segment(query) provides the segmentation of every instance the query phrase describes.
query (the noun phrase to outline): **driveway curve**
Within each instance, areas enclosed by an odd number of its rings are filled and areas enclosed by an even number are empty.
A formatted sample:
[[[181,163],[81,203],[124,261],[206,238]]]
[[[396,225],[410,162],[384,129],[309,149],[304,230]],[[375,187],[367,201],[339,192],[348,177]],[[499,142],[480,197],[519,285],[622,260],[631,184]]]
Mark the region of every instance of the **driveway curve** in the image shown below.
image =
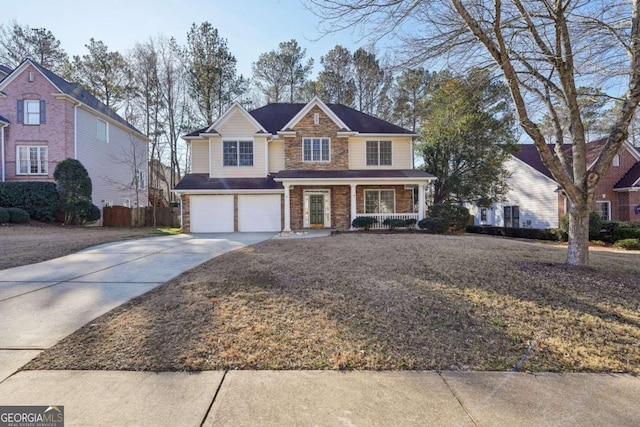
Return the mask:
[[[74,254],[35,264],[0,271],[0,367],[0,381],[36,355],[39,351],[50,347],[85,324],[114,308],[221,254],[272,238],[274,233],[229,233],[225,234],[208,234],[163,236],[109,243],[89,248]]]

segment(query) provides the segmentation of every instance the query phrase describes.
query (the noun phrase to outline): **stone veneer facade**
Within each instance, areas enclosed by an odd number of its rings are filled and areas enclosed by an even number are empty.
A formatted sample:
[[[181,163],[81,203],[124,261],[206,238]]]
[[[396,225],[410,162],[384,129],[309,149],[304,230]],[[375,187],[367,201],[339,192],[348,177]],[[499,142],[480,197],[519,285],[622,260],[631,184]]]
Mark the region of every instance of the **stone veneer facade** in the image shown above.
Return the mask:
[[[285,169],[290,170],[347,170],[349,157],[348,148],[348,138],[336,136],[339,129],[336,125],[320,108],[316,106],[309,111],[310,112],[298,122],[293,129],[296,133],[295,137],[286,137],[284,142],[285,160]],[[330,162],[307,162],[303,161],[303,138],[310,138],[308,137],[330,138]],[[319,113],[319,123],[314,125],[314,114]]]
[[[182,201],[182,231],[186,233],[190,233],[190,195],[183,194],[181,197]]]

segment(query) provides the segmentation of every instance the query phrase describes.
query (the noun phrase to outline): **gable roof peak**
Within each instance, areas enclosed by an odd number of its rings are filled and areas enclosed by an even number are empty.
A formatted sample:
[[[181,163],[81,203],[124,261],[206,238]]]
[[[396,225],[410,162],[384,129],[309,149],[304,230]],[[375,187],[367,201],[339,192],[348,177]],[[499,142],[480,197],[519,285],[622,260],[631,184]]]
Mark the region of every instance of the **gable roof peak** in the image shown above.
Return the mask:
[[[284,124],[283,129],[292,128],[316,106],[320,108],[336,125],[340,129],[351,130],[333,110],[331,109],[316,95],[285,125]]]

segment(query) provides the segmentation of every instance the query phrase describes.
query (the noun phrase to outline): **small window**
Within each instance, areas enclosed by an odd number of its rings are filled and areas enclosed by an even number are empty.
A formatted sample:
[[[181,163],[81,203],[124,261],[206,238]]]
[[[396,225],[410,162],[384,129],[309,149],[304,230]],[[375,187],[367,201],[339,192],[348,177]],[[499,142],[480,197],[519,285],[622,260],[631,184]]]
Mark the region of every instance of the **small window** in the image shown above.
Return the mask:
[[[24,100],[24,124],[37,125],[41,123],[40,116],[40,104],[41,104],[39,100]]]
[[[104,207],[112,207],[113,205],[113,201],[111,200],[103,200]]]
[[[395,190],[365,190],[365,213],[395,213]]]
[[[140,170],[136,170],[135,174],[136,184],[136,188],[139,189],[145,189],[146,187],[146,175],[144,171]]]
[[[519,228],[520,226],[519,210],[519,206],[505,206],[503,210],[504,214],[504,227],[513,228]]]
[[[314,113],[314,124],[317,125],[319,124],[319,113]]]
[[[617,167],[618,167],[620,163],[620,159],[619,154],[616,154],[614,157],[612,162],[612,166]]]
[[[103,142],[108,142],[108,126],[107,122],[98,118],[97,121],[97,137],[98,141]]]
[[[123,199],[123,206],[126,207],[130,208],[131,206],[131,200],[129,199]]]
[[[366,141],[366,162],[367,166],[392,166],[392,141]]]
[[[603,221],[610,221],[611,219],[611,206],[609,201],[599,201],[595,203],[597,207],[597,212],[600,216]]]
[[[487,208],[481,208],[480,211],[480,221],[483,223],[487,222],[487,216],[488,218],[487,212]]]
[[[45,146],[17,146],[17,174],[36,175],[46,175],[48,172],[48,148]]]
[[[253,166],[254,157],[253,148],[253,141],[246,140],[242,141],[228,140],[223,142],[223,166]]]
[[[303,161],[308,162],[326,162],[330,161],[330,138],[303,138]]]

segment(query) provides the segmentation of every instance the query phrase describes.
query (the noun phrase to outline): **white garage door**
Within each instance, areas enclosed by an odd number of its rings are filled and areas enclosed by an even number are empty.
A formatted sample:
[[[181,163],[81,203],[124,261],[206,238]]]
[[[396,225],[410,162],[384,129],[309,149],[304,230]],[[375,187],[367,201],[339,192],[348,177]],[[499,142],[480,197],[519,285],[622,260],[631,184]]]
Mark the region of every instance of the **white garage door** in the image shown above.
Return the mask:
[[[234,200],[233,195],[217,195],[203,196],[191,196],[190,202],[191,228],[192,233],[234,232]]]
[[[268,195],[240,195],[238,198],[238,230],[241,232],[273,232],[281,231],[281,197],[278,193],[277,195],[270,194]]]

